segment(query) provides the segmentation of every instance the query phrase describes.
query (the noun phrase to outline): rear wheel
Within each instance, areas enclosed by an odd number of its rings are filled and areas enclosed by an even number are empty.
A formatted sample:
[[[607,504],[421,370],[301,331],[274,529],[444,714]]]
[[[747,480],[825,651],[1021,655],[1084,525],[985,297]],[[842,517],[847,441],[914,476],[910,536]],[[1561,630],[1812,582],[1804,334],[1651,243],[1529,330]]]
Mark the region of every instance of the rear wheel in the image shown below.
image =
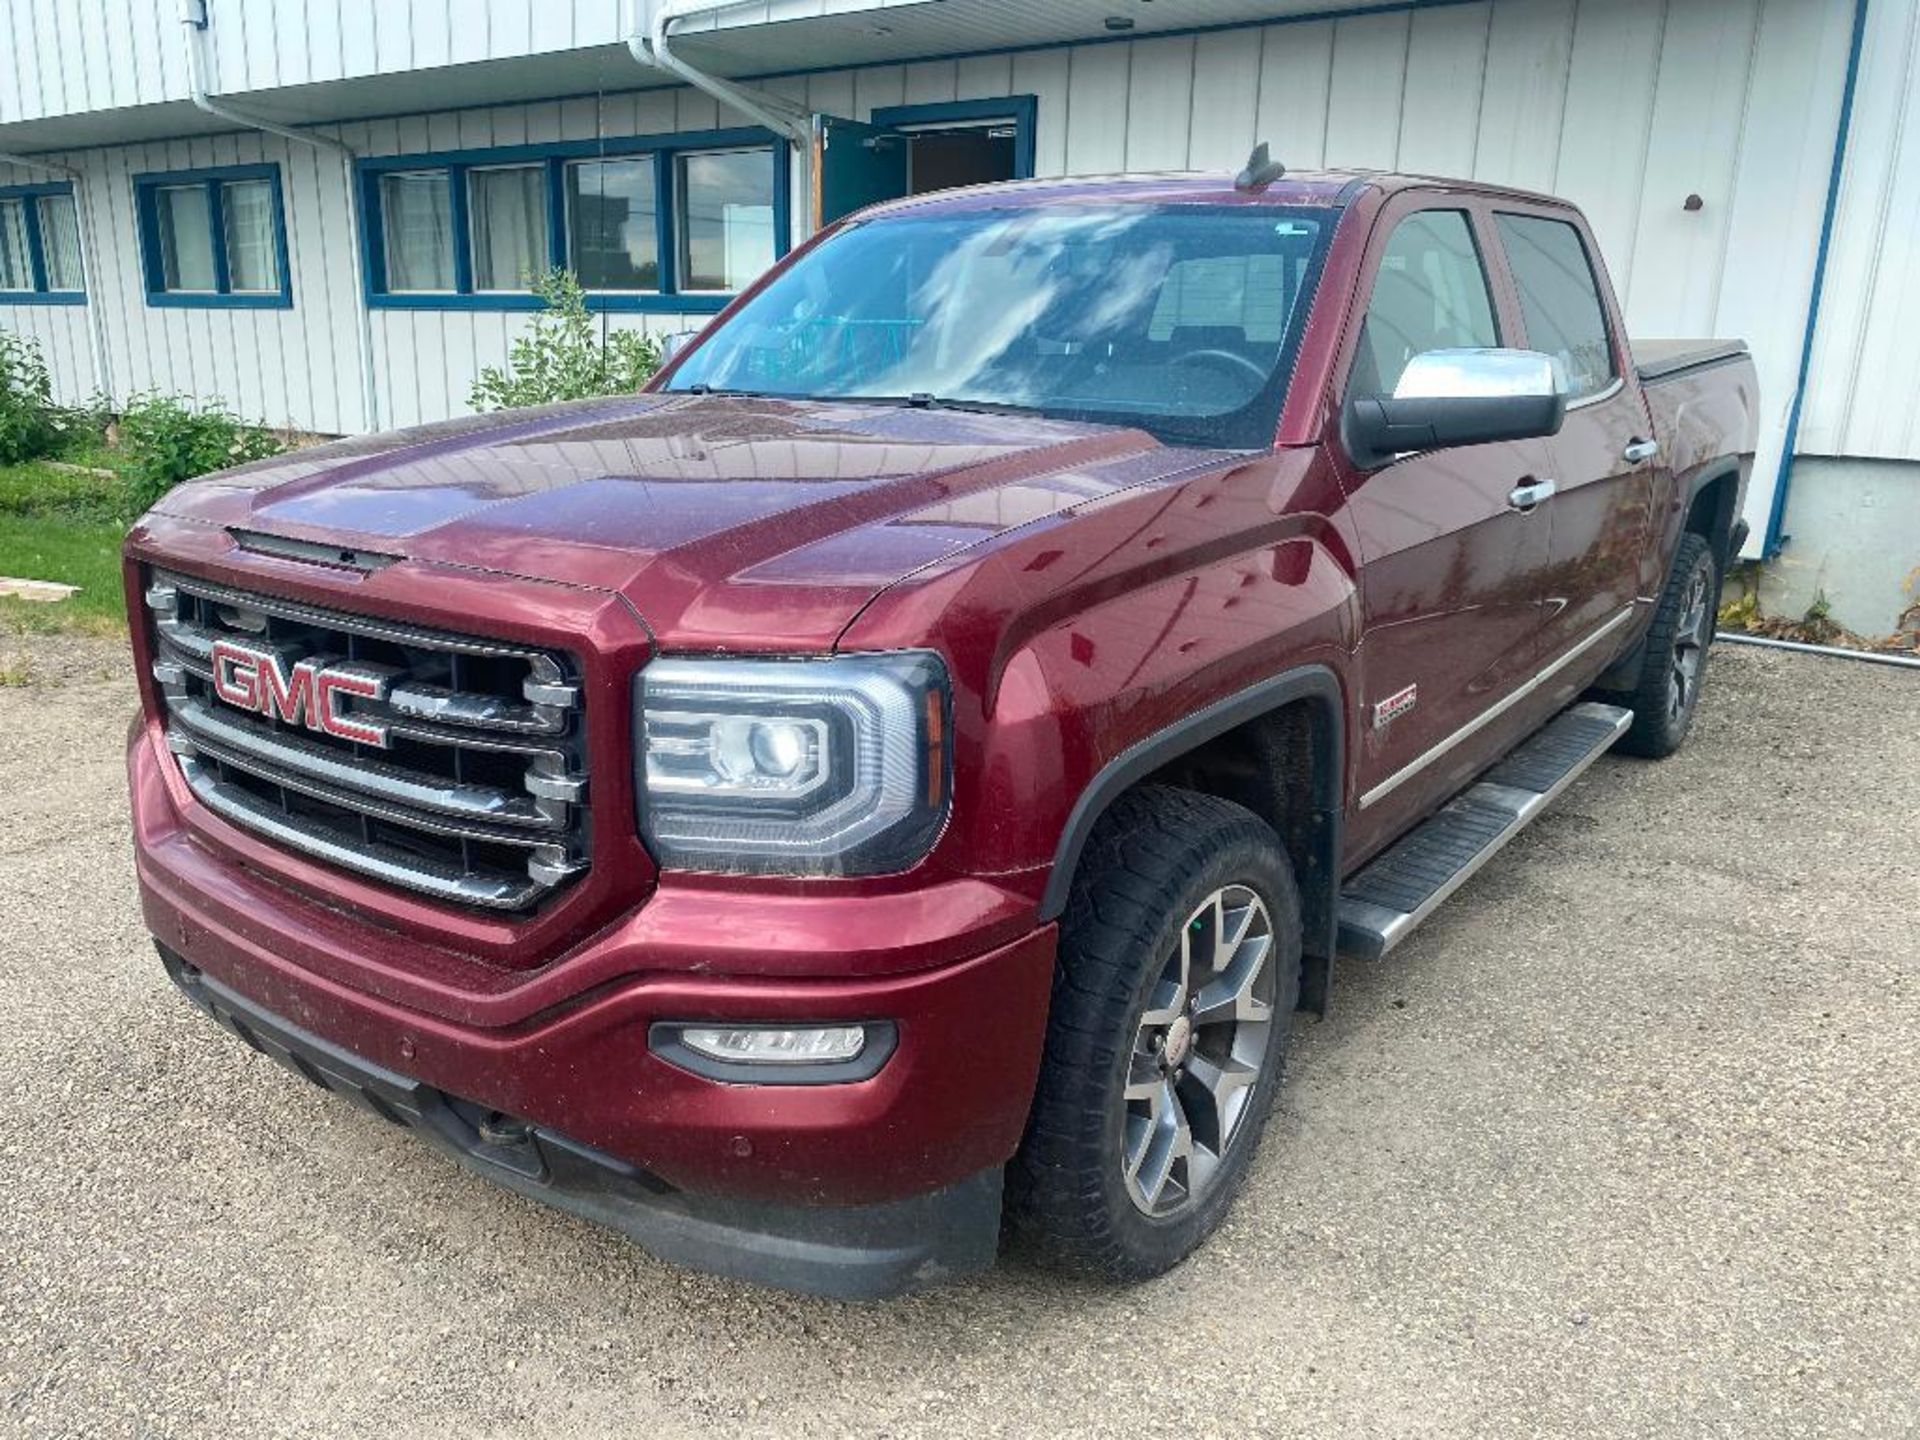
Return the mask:
[[[1240,1186],[1279,1087],[1300,978],[1299,906],[1291,868],[1276,834],[1256,816],[1225,801],[1171,789],[1145,788],[1121,797],[1102,819],[1083,857],[1064,921],[1045,1059],[1026,1138],[1008,1178],[1009,1217],[1015,1232],[1054,1265],[1109,1278],[1138,1279],[1161,1273],[1189,1254],[1218,1225]]]
[[[1719,577],[1711,549],[1705,538],[1691,532],[1683,536],[1647,637],[1639,681],[1634,691],[1616,698],[1634,711],[1634,722],[1618,746],[1625,752],[1649,758],[1664,758],[1679,749],[1692,725],[1704,679],[1718,605]]]

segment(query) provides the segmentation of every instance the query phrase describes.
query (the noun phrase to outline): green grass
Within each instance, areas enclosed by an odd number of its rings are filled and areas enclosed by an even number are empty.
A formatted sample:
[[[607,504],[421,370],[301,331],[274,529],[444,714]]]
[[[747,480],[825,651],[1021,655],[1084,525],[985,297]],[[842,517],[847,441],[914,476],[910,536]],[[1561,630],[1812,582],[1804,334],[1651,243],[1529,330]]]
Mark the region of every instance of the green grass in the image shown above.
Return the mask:
[[[56,581],[81,586],[79,594],[60,602],[40,602],[0,596],[0,633],[51,633],[70,630],[103,634],[123,631],[126,625],[119,550],[127,528],[122,522],[0,513],[0,577]]]
[[[65,601],[41,602],[0,596],[0,633],[108,633],[124,631],[125,617],[119,550],[131,518],[125,482],[118,473],[101,476],[40,461],[0,468],[0,577],[54,581],[81,586],[80,593]],[[74,455],[71,464],[119,471],[118,457],[103,451]]]

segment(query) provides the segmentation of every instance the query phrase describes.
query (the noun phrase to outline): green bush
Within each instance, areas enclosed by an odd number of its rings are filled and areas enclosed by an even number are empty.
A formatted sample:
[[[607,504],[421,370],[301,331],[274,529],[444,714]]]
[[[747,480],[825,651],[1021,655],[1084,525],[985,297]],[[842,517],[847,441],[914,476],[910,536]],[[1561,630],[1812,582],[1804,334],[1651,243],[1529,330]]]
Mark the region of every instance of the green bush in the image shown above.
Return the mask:
[[[548,308],[537,314],[527,332],[512,345],[507,368],[484,368],[470,391],[469,405],[484,411],[635,392],[661,364],[660,347],[654,338],[635,331],[615,330],[596,335],[597,322],[586,309],[582,287],[570,272],[556,268],[535,289]]]
[[[119,423],[119,440],[128,462],[129,497],[135,514],[147,509],[177,483],[205,474],[278,453],[285,447],[268,429],[241,421],[223,407],[160,394],[133,396]]]
[[[62,436],[58,410],[52,401],[50,376],[36,340],[0,330],[0,464],[15,464],[49,454],[59,446]]]

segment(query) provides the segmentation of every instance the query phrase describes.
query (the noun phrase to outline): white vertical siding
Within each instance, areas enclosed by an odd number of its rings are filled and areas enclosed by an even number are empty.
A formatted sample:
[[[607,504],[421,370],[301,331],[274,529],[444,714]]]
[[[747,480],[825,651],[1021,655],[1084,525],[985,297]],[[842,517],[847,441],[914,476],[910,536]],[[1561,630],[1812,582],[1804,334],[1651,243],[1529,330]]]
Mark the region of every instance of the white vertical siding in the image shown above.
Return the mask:
[[[627,15],[622,0],[208,0],[212,89],[235,96],[280,87],[616,44],[624,38]],[[0,7],[0,123],[179,100],[188,97],[178,0],[10,0]]]
[[[1798,365],[1852,20],[1852,0],[1470,0],[1460,4],[790,77],[769,86],[815,109],[865,119],[876,106],[1016,94],[1037,95],[1036,168],[1042,175],[1238,165],[1257,137],[1293,166],[1362,166],[1460,175],[1557,191],[1587,209],[1636,334],[1742,334],[1754,345],[1768,408],[1750,518],[1764,517]],[[327,431],[362,428],[355,313],[363,283],[338,162],[271,137],[221,138],[78,153],[102,260],[94,296],[103,306],[115,389],[199,389],[273,421]],[[1920,458],[1920,190],[1920,16],[1911,0],[1875,0],[1801,448]],[[213,0],[222,88],[239,90],[614,42],[622,24],[620,0],[455,0]],[[129,174],[239,158],[272,159],[283,166],[296,306],[291,312],[155,310],[145,305],[133,241]],[[135,0],[127,22],[69,61],[58,46],[69,25],[85,28],[97,7],[69,1],[8,7],[0,18],[0,119],[184,92],[171,0]],[[346,125],[340,135],[370,155],[733,124],[695,91],[654,91]],[[373,316],[382,423],[457,414],[477,368],[502,362],[524,316],[393,310]],[[0,325],[85,336],[80,307],[0,307]],[[56,363],[68,392],[89,373],[85,347],[65,339]],[[666,330],[686,323],[671,315],[615,321]],[[6,57],[11,55],[62,53],[64,64],[33,66]],[[770,0],[771,15],[806,3]]]
[[[248,132],[82,151],[45,157],[81,170],[78,193],[87,210],[98,251],[88,299],[100,307],[115,402],[149,390],[186,394],[227,405],[245,418],[304,431],[345,434],[368,428],[358,350],[358,314],[364,283],[342,162],[335,154],[272,136]],[[294,304],[292,309],[155,308],[146,301],[133,209],[133,176],[146,172],[269,162],[280,166]],[[370,156],[715,127],[722,119],[710,100],[690,93],[650,92],[353,123],[324,130]],[[461,414],[479,369],[505,363],[511,342],[530,322],[525,313],[380,309],[371,314],[379,424],[389,428]],[[40,306],[0,304],[0,328],[29,334],[41,343],[63,402],[77,402],[94,392],[86,306]],[[610,327],[665,332],[697,326],[703,316],[623,314],[608,318]],[[46,178],[0,167],[0,186]]]
[[[1797,448],[1804,453],[1920,460],[1920,5],[1893,0],[1874,0],[1870,9],[1809,382]]]

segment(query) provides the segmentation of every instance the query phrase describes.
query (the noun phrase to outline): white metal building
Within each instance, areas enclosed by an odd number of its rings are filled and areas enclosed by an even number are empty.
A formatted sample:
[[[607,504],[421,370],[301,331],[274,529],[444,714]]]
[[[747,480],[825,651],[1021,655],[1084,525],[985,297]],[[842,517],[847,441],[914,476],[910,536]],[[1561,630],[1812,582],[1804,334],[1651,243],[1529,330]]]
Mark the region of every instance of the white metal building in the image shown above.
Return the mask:
[[[219,398],[247,416],[321,433],[385,428],[459,414],[478,367],[500,363],[529,306],[524,275],[551,262],[578,269],[611,324],[687,329],[826,213],[871,196],[986,178],[1238,166],[1258,137],[1289,163],[1467,175],[1565,194],[1588,210],[1636,334],[1744,336],[1754,347],[1768,408],[1749,506],[1753,545],[1779,548],[1771,605],[1793,611],[1823,588],[1846,624],[1889,629],[1920,554],[1920,0],[1222,0],[187,0],[184,24],[172,0],[34,0],[0,9],[0,325],[39,336],[66,398],[162,389]],[[839,174],[801,143],[815,114],[880,127],[829,126],[827,144],[893,159]],[[746,92],[717,100],[708,77],[731,77]],[[645,61],[656,34],[679,71]]]

